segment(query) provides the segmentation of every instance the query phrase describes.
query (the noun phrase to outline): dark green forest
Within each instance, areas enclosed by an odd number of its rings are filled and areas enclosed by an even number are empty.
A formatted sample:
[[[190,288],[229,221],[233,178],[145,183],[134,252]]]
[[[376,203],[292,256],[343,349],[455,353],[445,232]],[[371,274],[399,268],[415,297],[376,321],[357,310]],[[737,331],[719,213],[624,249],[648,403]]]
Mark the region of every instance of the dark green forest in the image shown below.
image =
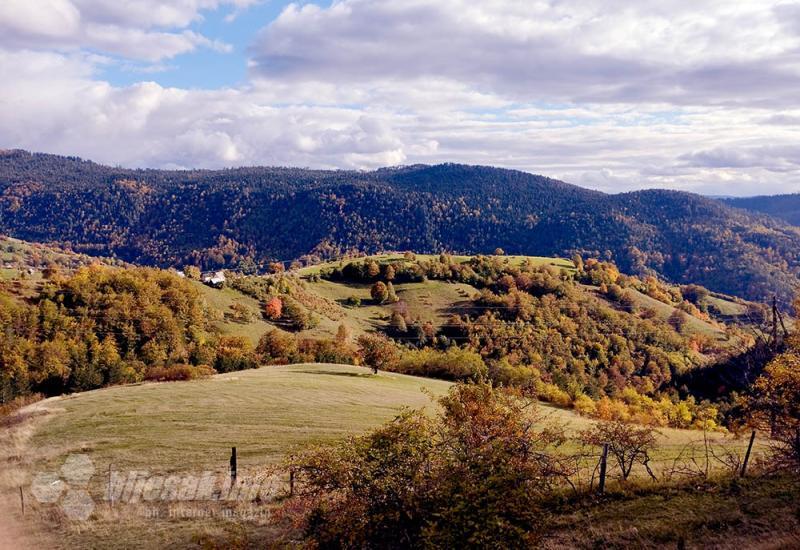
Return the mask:
[[[723,201],[730,205],[739,208],[769,215],[778,218],[794,225],[800,225],[800,193],[791,194],[734,198],[727,198]]]
[[[697,283],[717,291],[760,300],[775,293],[787,304],[797,289],[800,270],[800,229],[774,218],[729,207],[722,202],[687,193],[655,190],[609,195],[522,172],[487,167],[456,165],[414,166],[368,172],[307,170],[292,168],[245,168],[210,171],[133,170],[107,167],[76,158],[14,151],[0,153],[0,232],[30,241],[57,243],[79,252],[157,266],[199,265],[206,268],[226,267],[253,273],[266,269],[271,261],[330,258],[352,251],[411,250],[422,252],[488,253],[500,246],[507,254],[572,255],[612,260],[625,272],[640,275],[655,274],[677,283]]]

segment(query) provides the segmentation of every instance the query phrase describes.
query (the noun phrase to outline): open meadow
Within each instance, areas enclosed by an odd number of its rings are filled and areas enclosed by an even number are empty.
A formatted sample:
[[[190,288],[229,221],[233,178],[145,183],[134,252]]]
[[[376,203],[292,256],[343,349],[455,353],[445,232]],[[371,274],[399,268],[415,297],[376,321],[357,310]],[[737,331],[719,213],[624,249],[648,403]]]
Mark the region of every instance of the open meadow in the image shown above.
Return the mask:
[[[217,538],[228,540],[243,528],[253,540],[270,540],[269,506],[242,505],[202,504],[200,509],[188,508],[203,518],[170,517],[176,508],[145,503],[109,505],[105,497],[110,472],[137,471],[159,476],[207,473],[226,477],[231,446],[237,447],[239,476],[258,475],[288,455],[318,444],[330,443],[369,430],[394,417],[404,407],[433,409],[431,399],[446,393],[450,383],[384,372],[374,375],[367,368],[324,364],[304,364],[268,367],[226,374],[189,382],[145,384],[115,387],[50,399],[30,406],[23,414],[30,415],[18,425],[6,428],[9,434],[24,430],[24,437],[14,436],[2,450],[16,471],[5,478],[3,490],[6,501],[13,503],[18,486],[24,486],[28,505],[26,520],[37,531],[60,533],[56,546],[127,547],[134,543],[147,548]],[[96,505],[88,522],[73,522],[60,513],[58,504],[38,503],[28,487],[43,472],[58,472],[67,458],[84,454],[93,464],[93,475],[87,487]],[[703,441],[701,431],[662,429],[653,463],[656,469],[669,463],[691,441]],[[556,407],[541,405],[539,411],[545,423],[562,425],[570,436],[592,425],[593,421]],[[711,433],[715,441],[741,451],[746,442]],[[250,515],[246,518],[221,516],[222,512]],[[576,452],[577,445],[567,445],[563,452]],[[285,491],[285,480],[281,478],[279,491]]]

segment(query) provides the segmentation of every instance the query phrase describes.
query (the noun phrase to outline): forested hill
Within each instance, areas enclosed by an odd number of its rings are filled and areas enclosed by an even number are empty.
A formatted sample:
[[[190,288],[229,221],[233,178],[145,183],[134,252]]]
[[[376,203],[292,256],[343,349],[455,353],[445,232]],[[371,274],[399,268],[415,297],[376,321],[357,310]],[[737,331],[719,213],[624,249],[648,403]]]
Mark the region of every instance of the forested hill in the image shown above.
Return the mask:
[[[246,168],[211,171],[132,170],[108,167],[71,157],[8,151],[0,153],[0,232],[31,241],[57,242],[81,252],[118,257],[126,261],[163,266],[197,263],[206,267],[263,268],[272,259],[288,260],[308,254],[326,257],[351,248],[366,252],[391,249],[430,252],[488,253],[499,247],[509,254],[568,255],[575,253],[612,259],[625,271],[634,273],[657,272],[671,281],[697,283],[718,291],[758,300],[775,292],[787,302],[797,289],[800,270],[800,229],[768,216],[746,212],[694,194],[662,191],[644,191],[610,196],[536,175],[496,168],[458,165],[414,166],[370,172],[304,170],[291,168]]]
[[[740,208],[770,215],[788,222],[794,225],[800,226],[800,193],[790,194],[768,196],[761,196],[724,199],[727,204]]]

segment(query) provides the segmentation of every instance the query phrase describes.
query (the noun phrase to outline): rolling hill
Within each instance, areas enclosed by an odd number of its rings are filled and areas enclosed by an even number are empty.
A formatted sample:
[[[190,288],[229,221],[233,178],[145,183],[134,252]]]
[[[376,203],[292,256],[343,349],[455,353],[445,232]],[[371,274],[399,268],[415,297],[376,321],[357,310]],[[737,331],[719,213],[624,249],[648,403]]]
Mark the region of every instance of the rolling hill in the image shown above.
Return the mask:
[[[768,216],[746,212],[711,199],[683,192],[647,191],[608,195],[528,173],[486,167],[457,165],[415,166],[366,172],[305,170],[289,168],[246,168],[211,171],[134,170],[108,167],[75,158],[6,150],[0,157],[0,232],[35,242],[55,242],[89,254],[110,256],[132,262],[160,266],[201,265],[205,267],[231,267],[252,272],[264,269],[270,261],[334,257],[353,248],[367,253],[394,249],[433,253],[445,250],[463,254],[488,253],[501,246],[507,253],[611,258],[627,273],[659,275],[675,283],[698,283],[716,291],[759,300],[776,293],[786,305],[796,292],[800,270],[800,229]]]
[[[116,548],[143,547],[194,547],[206,538],[227,540],[246,527],[250,537],[243,547],[264,547],[271,539],[269,505],[246,502],[162,502],[150,500],[109,505],[105,497],[109,472],[142,472],[144,476],[201,475],[206,472],[226,478],[231,445],[237,447],[240,477],[256,476],[291,453],[319,443],[331,443],[352,434],[363,433],[394,417],[404,407],[430,407],[432,397],[444,395],[450,383],[389,373],[371,375],[368,369],[343,365],[304,364],[231,373],[191,382],[121,386],[46,400],[23,410],[24,420],[14,428],[0,428],[8,438],[0,450],[0,458],[26,456],[24,463],[12,458],[0,484],[0,494],[15,496],[18,482],[28,487],[37,473],[57,471],[70,456],[87,456],[94,472],[85,488],[95,503],[90,521],[76,525],[63,517],[57,503],[39,502],[28,492],[28,515],[23,519],[15,509],[9,513],[21,524],[49,534],[48,546],[61,548],[88,547]],[[659,449],[653,465],[669,464],[689,442],[702,440],[701,432],[665,429],[659,435]],[[546,420],[563,426],[571,436],[594,422],[558,408],[541,405]],[[711,434],[711,443],[740,449],[747,443],[719,434]],[[671,493],[669,512],[676,515],[691,493]],[[626,508],[637,502],[627,498],[607,503],[624,518]],[[705,502],[699,497],[697,502],[714,509],[728,504],[727,494]],[[651,497],[644,494],[641,506],[647,506]],[[181,510],[193,510],[193,516],[181,516]],[[280,490],[285,490],[285,477],[280,477]],[[768,495],[780,490],[771,486]],[[604,508],[606,520],[611,512]]]
[[[797,193],[793,194],[788,194],[769,196],[760,196],[737,198],[727,198],[723,201],[732,206],[742,209],[769,215],[787,222],[793,225],[800,226],[800,194]]]
[[[0,460],[9,465],[0,475],[0,512],[19,528],[13,539],[21,547],[281,547],[289,543],[281,538],[273,515],[287,490],[287,471],[274,469],[284,457],[318,444],[326,444],[369,430],[396,416],[404,407],[427,407],[452,386],[450,382],[338,364],[305,363],[244,369],[186,382],[126,384],[51,398],[24,408],[0,424]],[[144,280],[138,296],[166,290],[162,298],[181,307],[203,303],[202,332],[189,331],[197,341],[241,337],[253,344],[266,332],[279,332],[301,344],[336,338],[341,324],[349,328],[350,338],[388,330],[393,316],[402,309],[413,324],[445,328],[454,314],[472,319],[476,340],[491,323],[477,320],[489,288],[526,303],[515,290],[501,291],[511,272],[536,306],[526,321],[496,302],[497,328],[520,329],[506,344],[547,330],[546,344],[565,338],[569,345],[564,365],[554,365],[552,381],[560,381],[580,360],[592,370],[612,372],[604,355],[613,353],[622,361],[623,333],[632,343],[630,360],[648,356],[648,365],[639,374],[658,377],[657,357],[700,367],[734,344],[738,333],[725,323],[745,315],[754,304],[712,293],[619,275],[613,265],[587,261],[581,268],[562,258],[496,255],[489,257],[389,254],[323,263],[269,276],[230,275],[224,288],[213,288],[164,271],[136,268],[83,267],[92,260],[67,251],[5,239],[7,259],[33,271],[13,269],[0,287],[12,302],[34,306],[38,297],[60,295],[53,288],[71,289],[62,299],[64,319],[78,315],[88,329],[87,314],[103,319],[139,277]],[[649,482],[632,493],[620,486],[600,503],[561,502],[548,535],[554,546],[595,547],[601,539],[620,546],[630,542],[630,532],[618,526],[633,513],[641,537],[674,542],[712,530],[722,516],[737,528],[715,535],[721,540],[751,540],[777,513],[789,538],[794,528],[794,493],[787,492],[782,480],[737,481],[735,487],[706,480],[708,491],[699,491],[696,480],[665,489]],[[231,446],[237,447],[240,479],[268,478],[271,497],[264,500],[125,500],[111,504],[104,496],[114,474],[136,472],[156,484],[174,477],[194,484],[206,474],[228,480],[228,460]],[[93,500],[92,512],[85,523],[64,518],[70,492],[52,502],[36,500],[43,475],[59,471],[73,457],[89,457],[93,476],[78,489]],[[650,465],[663,478],[687,450],[707,442],[716,450],[742,454],[748,441],[723,434],[661,426]],[[286,305],[293,300],[319,321],[303,329],[287,327],[284,320],[263,317],[265,299],[277,292]],[[573,437],[598,422],[581,409],[540,403],[539,410]],[[397,302],[378,303],[371,297],[371,281],[388,277],[391,266]],[[82,291],[93,275],[115,287],[113,296]],[[87,297],[91,311],[70,311],[74,295]],[[596,529],[575,531],[587,512],[597,517]],[[690,312],[680,330],[670,329],[671,318],[684,309]],[[730,507],[743,502],[761,511],[741,517]],[[592,334],[567,332],[575,324],[594,327]],[[23,518],[16,505],[21,486],[27,512]],[[763,454],[769,441],[758,439],[754,461]],[[609,276],[625,287],[620,298],[615,292],[616,283],[599,281]],[[575,453],[578,443],[572,438],[560,452]],[[64,270],[55,276],[42,273],[55,263]],[[600,315],[602,326],[582,316],[588,311]],[[725,466],[713,465],[713,475],[725,475]],[[413,344],[403,352],[417,358]],[[601,339],[587,348],[584,338]],[[701,348],[686,347],[687,342],[704,343]],[[486,358],[496,368],[504,361]],[[644,513],[657,504],[658,514]],[[601,344],[608,335],[614,345]],[[184,293],[192,302],[178,300]]]

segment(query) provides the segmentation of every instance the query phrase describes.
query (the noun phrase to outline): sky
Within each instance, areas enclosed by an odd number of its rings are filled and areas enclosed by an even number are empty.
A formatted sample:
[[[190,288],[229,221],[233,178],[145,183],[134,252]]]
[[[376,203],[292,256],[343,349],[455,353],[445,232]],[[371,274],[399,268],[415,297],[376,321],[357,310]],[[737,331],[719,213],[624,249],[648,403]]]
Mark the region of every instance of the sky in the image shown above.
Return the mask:
[[[609,192],[658,187],[716,195],[746,195],[800,192],[800,0],[344,0],[309,2],[261,0],[0,0],[0,146],[83,157],[112,166],[167,168],[212,168],[259,165],[369,170],[385,166],[448,162],[490,165],[518,169]]]

